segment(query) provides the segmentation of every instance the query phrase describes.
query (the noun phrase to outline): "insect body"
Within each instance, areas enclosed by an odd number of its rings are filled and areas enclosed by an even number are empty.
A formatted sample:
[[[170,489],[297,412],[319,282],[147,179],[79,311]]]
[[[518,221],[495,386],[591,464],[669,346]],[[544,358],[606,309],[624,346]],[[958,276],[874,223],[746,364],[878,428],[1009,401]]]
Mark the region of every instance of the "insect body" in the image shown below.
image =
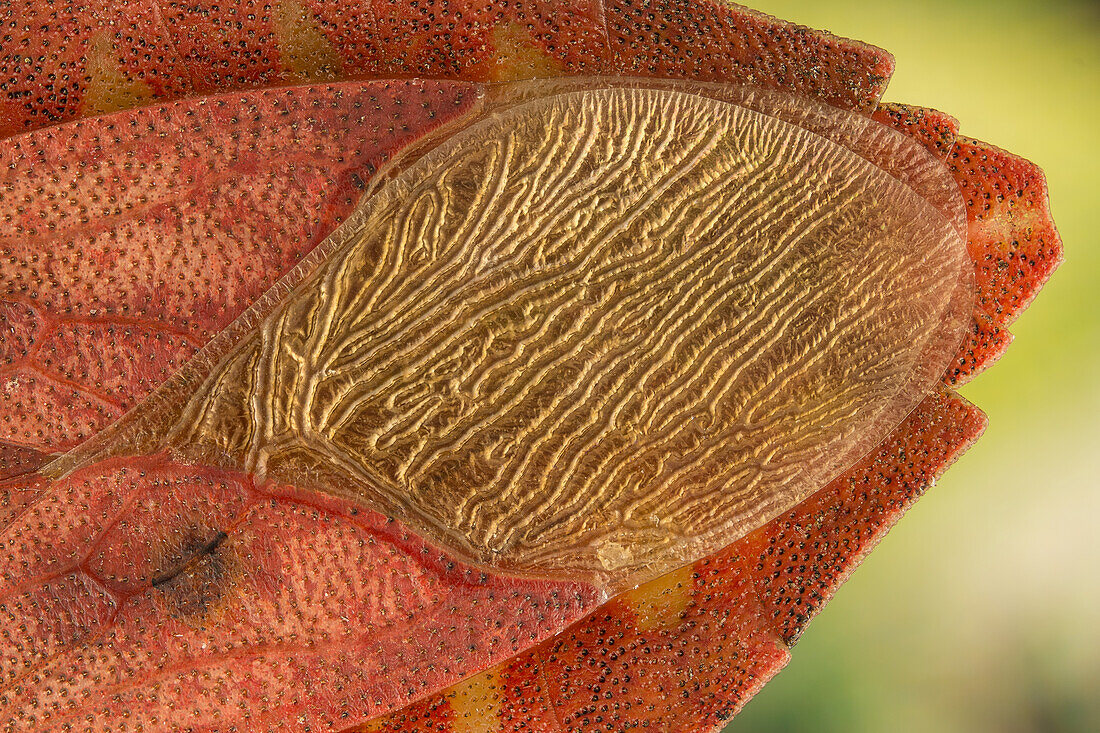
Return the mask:
[[[1061,257],[1040,174],[1029,164],[957,134],[953,120],[932,111],[876,104],[893,63],[884,52],[725,6],[575,6],[310,6],[282,3],[238,18],[237,9],[101,10],[78,12],[19,41],[43,49],[12,82],[28,101],[4,107],[4,225],[0,285],[6,404],[0,497],[0,606],[13,653],[4,662],[0,716],[11,730],[71,729],[482,730],[696,730],[725,721],[780,665],[807,621],[895,519],[983,429],[982,414],[949,390],[998,356],[1007,323],[1030,299]],[[34,93],[72,55],[86,74],[71,99]],[[134,31],[121,39],[106,30],[121,21]]]

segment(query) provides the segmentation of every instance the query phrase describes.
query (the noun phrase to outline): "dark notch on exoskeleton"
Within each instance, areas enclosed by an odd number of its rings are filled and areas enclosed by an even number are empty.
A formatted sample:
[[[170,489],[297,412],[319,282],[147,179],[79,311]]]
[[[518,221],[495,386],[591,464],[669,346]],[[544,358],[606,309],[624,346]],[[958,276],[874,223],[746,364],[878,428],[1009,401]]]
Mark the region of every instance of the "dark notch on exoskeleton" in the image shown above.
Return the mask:
[[[154,577],[150,583],[154,587],[161,586],[173,580],[190,567],[199,562],[208,555],[212,554],[217,548],[228,536],[224,531],[218,531],[213,537],[200,547],[195,548],[194,552],[180,564]]]

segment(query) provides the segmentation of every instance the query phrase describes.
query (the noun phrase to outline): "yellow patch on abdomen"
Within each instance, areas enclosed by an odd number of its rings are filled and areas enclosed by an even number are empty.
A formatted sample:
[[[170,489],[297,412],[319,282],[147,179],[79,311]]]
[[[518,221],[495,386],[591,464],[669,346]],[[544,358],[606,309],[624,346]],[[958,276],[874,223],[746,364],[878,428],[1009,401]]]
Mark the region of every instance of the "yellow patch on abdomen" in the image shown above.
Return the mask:
[[[473,677],[456,686],[453,697],[449,700],[454,716],[451,722],[453,733],[499,733],[501,728],[498,714],[500,695],[497,683],[498,679],[496,673],[488,672]]]
[[[284,66],[295,81],[333,80],[340,75],[342,67],[339,55],[319,27],[309,10],[294,0],[287,0],[276,5],[273,21],[278,45]]]
[[[666,574],[655,580],[626,593],[626,599],[637,615],[637,623],[640,630],[655,630],[672,627],[679,623],[690,604],[694,580],[692,566],[687,566]]]
[[[490,71],[490,80],[498,82],[537,78],[557,77],[562,75],[561,65],[538,46],[522,26],[514,23],[504,23],[493,30],[492,41],[495,52]]]
[[[89,80],[83,104],[85,115],[100,115],[135,107],[152,101],[153,93],[143,80],[129,77],[122,68],[116,55],[116,49],[108,33],[104,31],[94,35],[89,45],[86,68]]]

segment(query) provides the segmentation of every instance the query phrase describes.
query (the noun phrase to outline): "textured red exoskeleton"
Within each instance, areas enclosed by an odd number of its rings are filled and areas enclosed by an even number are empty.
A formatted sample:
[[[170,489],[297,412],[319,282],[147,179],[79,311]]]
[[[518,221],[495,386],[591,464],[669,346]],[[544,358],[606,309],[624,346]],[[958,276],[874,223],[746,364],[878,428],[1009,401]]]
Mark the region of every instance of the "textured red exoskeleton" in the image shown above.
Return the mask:
[[[102,0],[87,7],[9,3],[0,65],[0,359],[0,389],[6,397],[0,435],[0,635],[11,652],[0,659],[0,718],[9,730],[303,730],[626,730],[699,730],[721,725],[780,667],[805,625],[902,513],[981,433],[985,417],[951,390],[991,364],[1009,344],[1008,328],[1062,259],[1042,174],[1035,166],[987,144],[958,136],[955,120],[936,111],[879,103],[894,61],[878,49],[712,2],[419,2],[145,3]],[[962,192],[978,291],[969,337],[939,387],[869,455],[816,494],[718,553],[605,602],[584,582],[519,580],[465,564],[383,513],[242,472],[180,463],[165,455],[107,460],[60,478],[49,471],[51,457],[78,447],[138,404],[324,240],[350,212],[378,169],[403,148],[467,112],[474,100],[473,83],[544,76],[631,76],[734,82],[789,92],[868,116],[919,141],[948,165]]]

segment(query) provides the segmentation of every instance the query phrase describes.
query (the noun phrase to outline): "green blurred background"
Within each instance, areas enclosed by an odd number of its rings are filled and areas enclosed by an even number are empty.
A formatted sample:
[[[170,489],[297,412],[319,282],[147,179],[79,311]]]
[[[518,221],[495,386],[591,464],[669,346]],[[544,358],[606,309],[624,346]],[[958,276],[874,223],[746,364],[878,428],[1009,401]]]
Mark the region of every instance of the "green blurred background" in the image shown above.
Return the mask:
[[[758,695],[727,729],[730,733],[783,731],[935,733],[1100,731],[1100,240],[1096,219],[1100,157],[1100,2],[949,1],[945,0],[743,0],[766,12],[887,48],[896,56],[897,71],[885,98],[939,108],[958,117],[966,134],[992,142],[1039,163],[1048,175],[1054,216],[1064,240],[1067,260],[1028,312],[1011,328],[1017,340],[997,366],[962,391],[988,413],[991,425],[983,438],[908,514],[813,623],[794,650],[792,663]]]

